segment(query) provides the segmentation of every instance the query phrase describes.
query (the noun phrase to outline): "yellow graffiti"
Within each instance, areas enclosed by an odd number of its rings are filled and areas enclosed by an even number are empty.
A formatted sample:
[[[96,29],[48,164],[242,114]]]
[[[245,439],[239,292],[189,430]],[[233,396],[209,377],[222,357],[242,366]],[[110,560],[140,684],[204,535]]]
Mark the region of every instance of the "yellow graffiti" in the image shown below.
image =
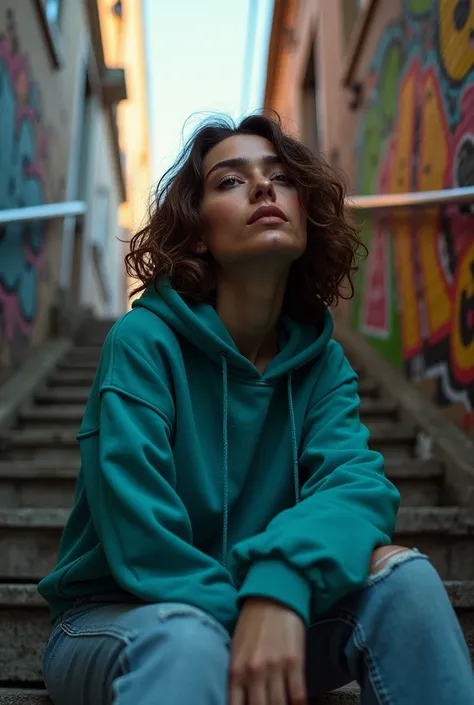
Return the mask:
[[[417,234],[424,295],[430,338],[438,336],[449,324],[451,316],[451,302],[445,277],[441,268],[438,250],[438,241],[440,226],[440,211],[427,211],[420,216]],[[420,144],[420,157],[418,179],[418,187],[420,191],[443,189],[449,157],[443,108],[438,93],[434,74],[430,71],[423,77],[423,90]]]
[[[458,377],[467,383],[474,379],[474,247],[474,243],[468,248],[458,266],[456,282],[455,307],[452,324],[451,341],[451,352],[452,362]],[[468,328],[467,340],[463,340],[462,327]],[[470,314],[470,320],[463,320],[464,316],[467,319]],[[465,306],[467,310],[463,310],[463,301]]]
[[[474,65],[474,2],[464,0],[438,0],[439,6],[439,20],[440,50],[446,71],[453,80],[460,80],[464,78]]]
[[[417,295],[413,251],[413,243],[411,229],[411,217],[406,214],[400,215],[391,216],[390,225],[393,235],[399,289],[402,341],[404,358],[414,354],[421,346],[421,331],[417,301]],[[411,191],[411,169],[415,136],[415,121],[417,72],[415,67],[407,75],[400,90],[397,127],[393,150],[392,170],[389,185],[390,193],[402,193]]]

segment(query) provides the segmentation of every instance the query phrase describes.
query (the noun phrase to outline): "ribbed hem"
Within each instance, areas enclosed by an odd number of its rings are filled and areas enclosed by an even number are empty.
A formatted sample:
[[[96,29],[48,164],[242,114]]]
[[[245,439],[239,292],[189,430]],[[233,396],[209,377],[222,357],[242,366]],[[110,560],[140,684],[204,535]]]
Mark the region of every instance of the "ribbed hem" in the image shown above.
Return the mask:
[[[251,597],[263,597],[274,600],[288,607],[300,615],[306,625],[309,625],[311,589],[309,581],[301,574],[283,562],[275,559],[268,559],[254,563],[250,568],[246,578],[239,593],[239,604],[245,599]]]

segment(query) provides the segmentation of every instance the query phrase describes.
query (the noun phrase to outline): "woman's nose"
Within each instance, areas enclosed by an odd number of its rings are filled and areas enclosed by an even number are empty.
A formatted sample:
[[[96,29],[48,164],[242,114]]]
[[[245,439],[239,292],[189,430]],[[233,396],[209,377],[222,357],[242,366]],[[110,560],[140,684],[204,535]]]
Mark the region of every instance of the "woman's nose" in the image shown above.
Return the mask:
[[[263,177],[257,181],[254,187],[251,192],[250,197],[251,202],[254,203],[265,198],[269,198],[272,202],[276,200],[276,195],[273,182],[269,179]]]

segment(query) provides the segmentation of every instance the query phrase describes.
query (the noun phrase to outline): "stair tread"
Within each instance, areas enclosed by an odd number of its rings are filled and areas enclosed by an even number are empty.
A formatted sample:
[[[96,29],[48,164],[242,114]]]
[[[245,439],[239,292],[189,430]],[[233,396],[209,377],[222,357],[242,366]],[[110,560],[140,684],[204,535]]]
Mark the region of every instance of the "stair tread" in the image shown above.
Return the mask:
[[[37,392],[35,396],[36,401],[42,404],[61,403],[67,404],[80,403],[86,404],[90,391],[90,387],[66,385],[63,387],[47,387]]]
[[[80,457],[78,453],[77,458],[74,460],[69,457],[60,463],[52,463],[40,462],[33,460],[24,461],[20,460],[4,461],[0,461],[0,480],[14,480],[43,479],[48,480],[70,478],[75,478],[79,472],[80,466]]]
[[[0,705],[53,705],[46,690],[0,688]],[[325,696],[314,701],[309,701],[309,705],[358,705],[359,701],[359,689],[356,687],[346,687]]]
[[[474,515],[472,508],[448,507],[402,507],[398,513],[396,529],[397,533],[442,533],[456,535],[474,534]],[[71,510],[67,508],[43,507],[21,507],[17,508],[0,508],[0,528],[60,528],[64,527]]]

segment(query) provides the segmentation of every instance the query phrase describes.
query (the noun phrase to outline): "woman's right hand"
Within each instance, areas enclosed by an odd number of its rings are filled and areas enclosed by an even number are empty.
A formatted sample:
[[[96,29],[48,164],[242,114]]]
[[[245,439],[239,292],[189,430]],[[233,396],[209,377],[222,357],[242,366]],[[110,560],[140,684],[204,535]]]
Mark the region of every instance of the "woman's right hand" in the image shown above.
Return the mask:
[[[305,654],[306,632],[304,623],[296,613],[283,605],[264,598],[248,598],[243,605],[232,642],[229,693],[229,705],[306,705],[307,699],[306,692],[304,660]]]

